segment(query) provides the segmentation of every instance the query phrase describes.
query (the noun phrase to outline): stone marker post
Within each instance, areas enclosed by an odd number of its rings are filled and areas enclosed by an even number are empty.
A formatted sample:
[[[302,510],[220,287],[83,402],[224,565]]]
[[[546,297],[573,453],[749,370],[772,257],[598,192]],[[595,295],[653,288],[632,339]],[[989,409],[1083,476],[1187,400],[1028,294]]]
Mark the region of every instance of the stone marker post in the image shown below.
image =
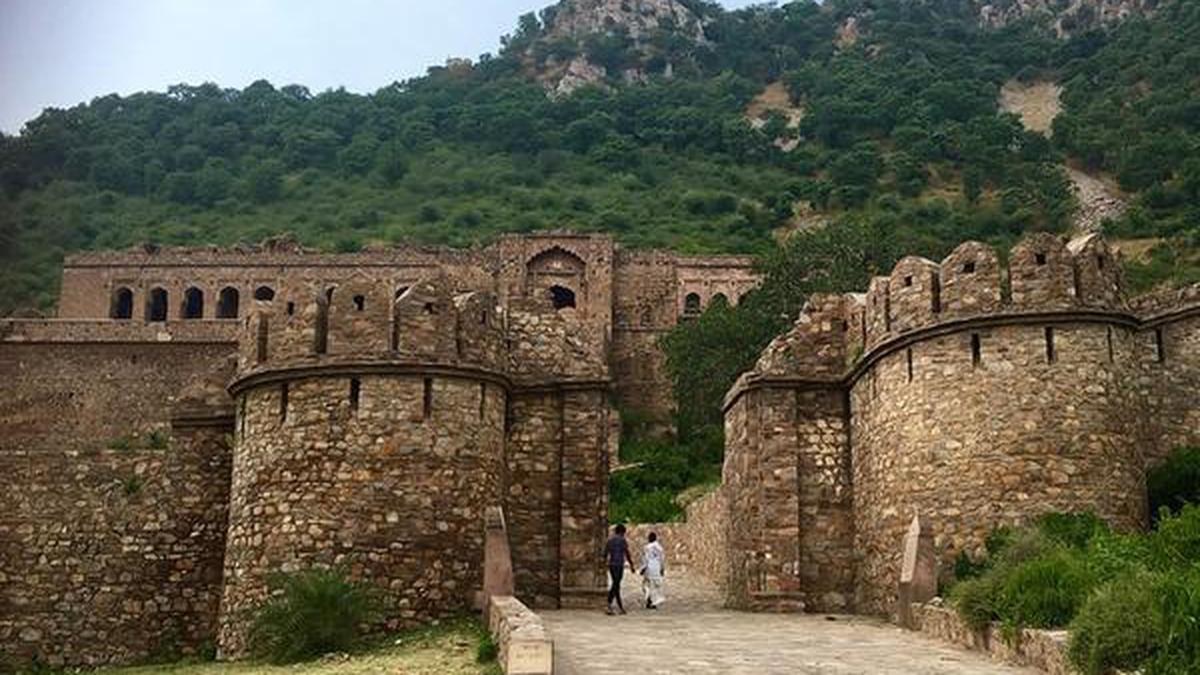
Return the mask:
[[[489,599],[494,596],[513,596],[515,592],[514,576],[512,560],[503,509],[497,505],[486,509],[485,521],[484,571],[482,595],[480,602],[486,623],[490,604]]]
[[[914,516],[911,524],[903,539],[903,554],[898,596],[897,619],[901,626],[915,629],[911,605],[916,602],[925,603],[937,595],[938,585],[938,563],[931,528],[927,520],[922,519],[919,514]]]

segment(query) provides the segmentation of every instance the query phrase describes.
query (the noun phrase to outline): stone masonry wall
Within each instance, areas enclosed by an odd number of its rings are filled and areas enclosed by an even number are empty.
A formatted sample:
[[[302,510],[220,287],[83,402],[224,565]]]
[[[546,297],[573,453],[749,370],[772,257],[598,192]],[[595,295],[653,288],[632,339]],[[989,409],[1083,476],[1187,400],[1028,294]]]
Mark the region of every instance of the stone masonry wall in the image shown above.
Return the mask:
[[[977,556],[988,533],[998,525],[1015,524],[1049,511],[1094,511],[1122,529],[1135,529],[1145,524],[1146,515],[1141,436],[1142,406],[1124,385],[1134,377],[1136,335],[1123,326],[1100,322],[1054,324],[1054,363],[1048,362],[1045,326],[1001,326],[925,339],[886,356],[855,382],[851,393],[852,435],[855,492],[856,548],[862,557],[859,572],[860,610],[883,613],[892,610],[899,571],[899,544],[912,517],[918,513],[932,522],[936,544],[947,567],[961,549]],[[976,335],[980,346],[979,363],[973,363],[972,342]],[[1113,360],[1109,361],[1108,340],[1113,339]]]
[[[664,549],[668,567],[683,566],[715,586],[721,587],[725,582],[727,549],[726,542],[727,527],[725,521],[727,511],[722,490],[715,490],[686,506],[684,520],[670,523],[642,523],[628,525],[627,535],[636,564],[640,567],[642,563],[641,554],[651,532],[655,533]]]
[[[215,645],[229,486],[229,450],[226,430],[219,427],[178,428],[162,448],[107,448],[105,441],[92,437],[92,446],[71,449],[51,443],[47,446],[26,438],[19,446],[6,443],[0,455],[0,469],[13,486],[0,500],[0,655],[58,666],[122,663],[175,655],[204,653]]]
[[[484,509],[500,502],[504,438],[505,396],[503,389],[463,377],[359,376],[357,409],[351,401],[349,377],[308,377],[276,385],[251,387],[239,395],[240,418],[234,463],[220,643],[223,655],[237,656],[245,650],[245,613],[266,598],[268,574],[317,566],[338,567],[379,589],[384,602],[380,628],[396,629],[466,610],[482,581]]]

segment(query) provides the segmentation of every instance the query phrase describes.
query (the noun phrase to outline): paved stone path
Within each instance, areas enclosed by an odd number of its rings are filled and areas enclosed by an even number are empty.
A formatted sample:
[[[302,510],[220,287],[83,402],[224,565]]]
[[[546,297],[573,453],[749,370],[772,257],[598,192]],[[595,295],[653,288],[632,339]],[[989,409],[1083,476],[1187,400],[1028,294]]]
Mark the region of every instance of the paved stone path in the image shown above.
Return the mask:
[[[1031,674],[1037,671],[996,664],[979,654],[957,649],[872,618],[837,616],[830,620],[824,615],[751,614],[722,610],[715,590],[688,575],[685,570],[668,570],[668,601],[664,609],[652,611],[640,608],[640,577],[626,573],[623,596],[629,615],[608,617],[599,611],[568,610],[540,612],[554,641],[556,675],[734,674],[739,675],[779,673],[798,674],[964,674],[968,675]]]

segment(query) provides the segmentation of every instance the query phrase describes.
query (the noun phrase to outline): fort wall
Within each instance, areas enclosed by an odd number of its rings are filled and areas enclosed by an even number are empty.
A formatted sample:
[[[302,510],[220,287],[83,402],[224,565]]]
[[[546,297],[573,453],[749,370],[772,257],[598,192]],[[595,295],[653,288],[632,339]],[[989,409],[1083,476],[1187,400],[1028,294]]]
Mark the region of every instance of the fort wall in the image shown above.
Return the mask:
[[[60,324],[48,326],[39,322],[29,330],[9,334],[21,342],[0,342],[0,375],[6,394],[0,413],[0,467],[12,486],[0,496],[0,651],[17,659],[35,659],[51,665],[116,663],[180,654],[201,654],[214,644],[228,501],[230,452],[225,430],[229,417],[177,417],[186,407],[186,385],[209,379],[211,369],[224,370],[231,343],[124,342],[124,334],[100,342],[90,326],[79,336]],[[74,334],[80,342],[53,342]]]
[[[939,263],[913,257],[902,259],[889,276],[873,278],[865,296],[813,296],[790,331],[776,339],[726,397],[726,458],[723,490],[729,505],[730,530],[748,538],[751,547],[731,547],[731,560],[728,602],[753,607],[755,594],[787,587],[810,609],[825,610],[839,596],[859,611],[886,613],[893,609],[899,571],[899,543],[915,513],[930,520],[943,563],[948,567],[960,550],[978,555],[987,534],[997,526],[1024,522],[1047,511],[1094,511],[1121,529],[1137,529],[1147,522],[1144,471],[1180,445],[1200,443],[1197,394],[1200,289],[1186,289],[1126,303],[1122,295],[1119,257],[1094,235],[1068,242],[1036,233],[1015,246],[1005,266],[988,246],[968,241]],[[831,569],[806,578],[801,571],[820,548]],[[805,494],[853,496],[808,501],[810,522],[805,523]],[[837,577],[838,565],[855,571],[851,581]],[[811,404],[824,395],[826,406]]]

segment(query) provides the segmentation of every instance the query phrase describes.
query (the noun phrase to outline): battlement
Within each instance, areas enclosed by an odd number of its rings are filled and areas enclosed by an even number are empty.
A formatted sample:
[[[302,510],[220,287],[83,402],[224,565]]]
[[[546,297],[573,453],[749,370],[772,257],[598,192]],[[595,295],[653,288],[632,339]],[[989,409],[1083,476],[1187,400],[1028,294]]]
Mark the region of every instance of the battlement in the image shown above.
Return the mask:
[[[856,365],[866,362],[884,346],[897,344],[925,331],[950,330],[986,319],[994,322],[1044,320],[1051,323],[1068,319],[1073,315],[1095,318],[1106,316],[1131,327],[1200,306],[1200,287],[1160,292],[1126,302],[1119,253],[1096,233],[1067,241],[1046,232],[1027,236],[1010,251],[1006,261],[992,248],[979,242],[964,242],[939,263],[913,255],[899,260],[889,275],[872,278],[865,294],[812,295],[789,331],[777,337],[763,352],[754,369],[741,377],[726,399],[728,405],[753,382],[774,379],[834,381],[853,376]]]
[[[899,335],[948,321],[990,314],[1082,310],[1126,312],[1119,256],[1099,235],[1092,234],[1067,242],[1050,233],[1036,233],[1025,238],[1012,249],[1005,265],[994,250],[980,242],[965,242],[939,263],[912,256],[901,259],[889,276],[873,279],[867,293],[866,350]]]
[[[281,290],[272,301],[256,301],[240,332],[238,372],[240,378],[271,370],[357,364],[424,364],[487,371],[500,375],[507,371],[507,351],[504,337],[506,318],[491,292],[452,294],[450,281],[443,275],[435,275],[405,288],[394,289],[366,278],[354,278],[342,283],[313,282]]]

